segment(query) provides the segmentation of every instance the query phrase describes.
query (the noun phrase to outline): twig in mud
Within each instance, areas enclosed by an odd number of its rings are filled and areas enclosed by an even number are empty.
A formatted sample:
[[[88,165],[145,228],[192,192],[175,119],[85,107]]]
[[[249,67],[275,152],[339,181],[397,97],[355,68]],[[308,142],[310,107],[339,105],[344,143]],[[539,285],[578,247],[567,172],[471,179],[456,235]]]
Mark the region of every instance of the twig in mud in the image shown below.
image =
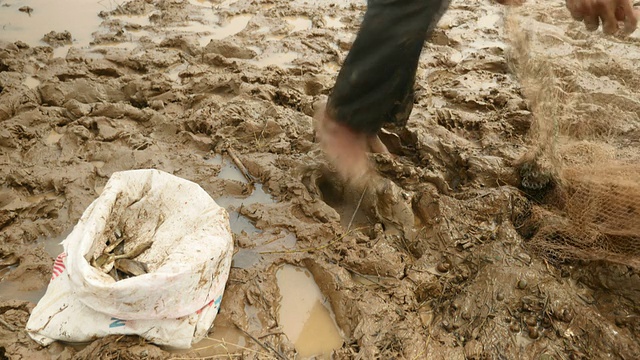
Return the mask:
[[[231,345],[239,349],[250,352],[260,355],[268,356],[270,354],[263,352],[259,351],[239,345],[240,344],[231,343],[223,339],[222,340],[213,338],[207,336],[205,339],[217,342],[216,344],[195,348],[194,347],[193,351],[200,351],[214,348],[218,347],[222,347],[227,350],[227,354],[212,355],[201,357],[191,358],[193,357],[182,357],[172,358],[172,360],[180,360],[207,359],[229,357],[231,356],[236,357],[242,357],[242,353],[237,354],[233,354],[228,351],[227,345]]]
[[[276,331],[272,332],[262,335],[257,338],[261,339],[267,337],[280,335],[284,335],[284,332],[282,331]]]
[[[17,331],[19,329],[17,329],[12,325],[6,322],[4,319],[0,318],[0,324],[4,326],[9,330],[13,332]]]
[[[259,254],[288,254],[293,253],[310,252],[322,250],[332,245],[337,242],[342,240],[353,231],[363,230],[366,227],[360,227],[350,231],[346,232],[341,236],[326,244],[316,248],[296,249],[288,250],[266,251],[259,252]]]
[[[354,211],[348,224],[347,228],[347,232],[349,232],[350,229],[358,211],[360,207],[368,187],[368,184],[364,189],[362,194]]]
[[[303,44],[307,46],[313,50],[314,50],[320,53],[324,53],[325,52],[324,49],[314,44],[313,44],[306,40],[301,40],[302,44]]]
[[[234,324],[238,330],[239,330],[263,348],[268,351],[272,351],[276,354],[279,359],[284,360],[288,360],[288,358],[283,354],[279,351],[275,349],[270,345],[262,342],[258,339],[243,329],[236,323],[234,323]]]
[[[235,152],[236,151],[229,147],[225,150],[234,163],[238,168],[247,181],[252,184],[255,183],[255,179],[253,177],[248,171]]]
[[[361,277],[379,286],[384,288],[388,288],[392,286],[383,284],[383,283],[377,280],[370,279],[370,277],[384,278],[382,276],[370,275],[366,275],[349,268],[343,265],[341,266],[348,271]]]

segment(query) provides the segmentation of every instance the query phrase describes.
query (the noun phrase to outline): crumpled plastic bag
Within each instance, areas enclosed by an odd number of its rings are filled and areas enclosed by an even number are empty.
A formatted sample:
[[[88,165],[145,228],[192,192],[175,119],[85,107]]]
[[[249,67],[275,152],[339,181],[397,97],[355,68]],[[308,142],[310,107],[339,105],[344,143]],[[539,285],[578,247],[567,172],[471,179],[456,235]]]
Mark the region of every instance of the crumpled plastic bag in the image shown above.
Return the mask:
[[[101,194],[85,211],[71,233],[62,243],[64,250],[56,259],[51,280],[44,296],[33,310],[26,327],[29,334],[34,340],[45,346],[57,340],[72,342],[84,342],[112,334],[136,334],[156,344],[177,348],[188,348],[206,336],[217,314],[229,273],[233,248],[233,240],[227,211],[219,205],[197,184],[158,170],[133,170],[114,173]],[[107,246],[107,240],[115,234],[125,237],[124,253],[150,241],[152,245],[134,260],[147,264],[148,273],[117,281],[109,275],[90,264],[91,259],[99,256]]]

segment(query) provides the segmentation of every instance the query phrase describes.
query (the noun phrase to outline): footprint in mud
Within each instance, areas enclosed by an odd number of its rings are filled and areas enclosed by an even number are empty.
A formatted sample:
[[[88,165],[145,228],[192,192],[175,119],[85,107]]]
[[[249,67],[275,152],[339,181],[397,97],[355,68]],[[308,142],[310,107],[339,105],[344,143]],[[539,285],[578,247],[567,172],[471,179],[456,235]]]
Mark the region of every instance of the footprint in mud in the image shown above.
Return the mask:
[[[409,239],[413,238],[415,219],[412,207],[413,194],[403,189],[391,180],[378,175],[372,176],[363,187],[358,187],[347,184],[340,180],[337,174],[325,168],[309,170],[304,182],[311,193],[316,195],[331,207],[339,214],[342,226],[349,230],[362,227],[372,227],[380,222],[387,235],[396,235]]]

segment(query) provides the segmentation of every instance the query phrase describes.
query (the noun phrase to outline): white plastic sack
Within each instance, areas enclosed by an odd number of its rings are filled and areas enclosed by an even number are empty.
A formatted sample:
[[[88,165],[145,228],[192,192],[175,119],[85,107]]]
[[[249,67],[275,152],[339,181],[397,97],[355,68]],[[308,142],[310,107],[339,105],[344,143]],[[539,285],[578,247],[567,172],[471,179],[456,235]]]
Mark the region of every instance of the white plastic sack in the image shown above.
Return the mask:
[[[44,346],[56,341],[83,342],[112,334],[137,334],[156,344],[179,348],[188,348],[206,335],[216,317],[229,273],[233,248],[233,241],[226,210],[216,204],[210,196],[197,184],[157,170],[133,170],[113,174],[99,197],[87,209],[71,233],[63,242],[64,251],[56,260],[51,281],[44,296],[33,310],[26,328],[32,338]],[[90,265],[90,259],[101,254],[114,231],[125,232],[125,253],[145,242],[152,241],[151,247],[135,259],[147,264],[149,273],[118,281]]]

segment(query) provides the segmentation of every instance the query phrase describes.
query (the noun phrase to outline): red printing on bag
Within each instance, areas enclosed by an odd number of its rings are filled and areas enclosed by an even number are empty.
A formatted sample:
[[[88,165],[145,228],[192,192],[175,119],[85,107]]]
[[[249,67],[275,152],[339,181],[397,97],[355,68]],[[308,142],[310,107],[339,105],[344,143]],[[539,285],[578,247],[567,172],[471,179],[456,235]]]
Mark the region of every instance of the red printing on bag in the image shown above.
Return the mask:
[[[51,280],[53,280],[61,274],[65,270],[64,259],[65,257],[66,259],[67,254],[63,252],[63,253],[59,254],[56,259],[54,263],[53,268]]]

